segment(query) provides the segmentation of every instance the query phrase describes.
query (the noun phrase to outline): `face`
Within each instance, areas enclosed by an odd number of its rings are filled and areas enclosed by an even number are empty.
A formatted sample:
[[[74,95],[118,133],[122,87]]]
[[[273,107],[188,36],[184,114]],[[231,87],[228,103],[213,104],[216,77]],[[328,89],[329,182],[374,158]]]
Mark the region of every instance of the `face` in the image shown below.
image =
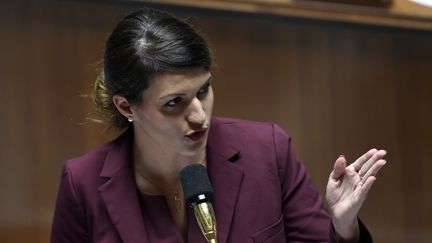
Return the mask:
[[[143,98],[140,104],[131,106],[135,136],[139,136],[139,139],[159,145],[173,152],[185,155],[194,155],[205,151],[213,106],[214,98],[211,84],[212,78],[211,74],[207,69],[199,68],[158,74],[150,79],[149,88],[143,92]]]

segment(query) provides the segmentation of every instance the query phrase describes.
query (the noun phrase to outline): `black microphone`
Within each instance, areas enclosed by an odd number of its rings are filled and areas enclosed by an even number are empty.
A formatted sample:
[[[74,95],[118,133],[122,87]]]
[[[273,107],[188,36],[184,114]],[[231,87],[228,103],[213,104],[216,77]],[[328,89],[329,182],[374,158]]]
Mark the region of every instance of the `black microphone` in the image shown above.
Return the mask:
[[[216,220],[212,204],[213,198],[213,190],[205,167],[200,164],[192,164],[184,167],[180,172],[180,178],[182,185],[186,204],[194,209],[195,216],[203,234],[209,243],[217,243],[216,226]]]

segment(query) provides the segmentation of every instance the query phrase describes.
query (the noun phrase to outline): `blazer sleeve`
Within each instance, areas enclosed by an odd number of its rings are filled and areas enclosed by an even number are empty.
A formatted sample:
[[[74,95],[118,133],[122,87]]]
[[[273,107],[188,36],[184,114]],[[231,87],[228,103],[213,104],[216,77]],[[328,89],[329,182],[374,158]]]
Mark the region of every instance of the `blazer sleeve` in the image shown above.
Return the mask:
[[[285,228],[286,241],[293,243],[320,242],[337,242],[331,220],[325,208],[321,197],[314,185],[304,166],[299,160],[293,148],[292,141],[290,137],[278,126],[274,124],[274,139],[278,164],[278,168],[281,185],[282,199],[282,210]],[[370,234],[360,221],[361,243],[372,242]]]
[[[73,182],[73,178],[71,170],[67,169],[67,164],[65,164],[63,168],[54,214],[51,233],[51,243],[74,243],[78,242],[83,243],[90,242],[87,226],[86,218],[84,210],[77,197],[77,193]]]

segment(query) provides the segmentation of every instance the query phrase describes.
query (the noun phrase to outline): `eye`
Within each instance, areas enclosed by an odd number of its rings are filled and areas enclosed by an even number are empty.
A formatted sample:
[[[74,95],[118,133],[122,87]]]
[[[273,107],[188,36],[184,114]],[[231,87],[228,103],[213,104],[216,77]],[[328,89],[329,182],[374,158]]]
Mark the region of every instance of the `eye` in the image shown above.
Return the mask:
[[[184,100],[180,97],[175,97],[175,98],[167,102],[164,106],[169,108],[173,108],[177,106],[177,105],[183,101]]]
[[[210,83],[208,83],[198,91],[197,96],[198,98],[202,98],[208,93],[210,85]]]

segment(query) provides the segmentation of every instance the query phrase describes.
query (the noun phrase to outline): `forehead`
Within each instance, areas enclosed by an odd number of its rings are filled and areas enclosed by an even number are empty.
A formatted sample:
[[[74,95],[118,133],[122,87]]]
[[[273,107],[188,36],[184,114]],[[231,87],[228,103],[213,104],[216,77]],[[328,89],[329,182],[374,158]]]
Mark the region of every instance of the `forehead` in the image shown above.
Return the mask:
[[[179,93],[187,93],[193,91],[200,88],[211,76],[210,71],[204,68],[197,68],[195,69],[191,69],[172,71],[168,72],[158,73],[151,77],[149,81],[149,88],[144,92],[145,96],[160,97],[172,94]]]

